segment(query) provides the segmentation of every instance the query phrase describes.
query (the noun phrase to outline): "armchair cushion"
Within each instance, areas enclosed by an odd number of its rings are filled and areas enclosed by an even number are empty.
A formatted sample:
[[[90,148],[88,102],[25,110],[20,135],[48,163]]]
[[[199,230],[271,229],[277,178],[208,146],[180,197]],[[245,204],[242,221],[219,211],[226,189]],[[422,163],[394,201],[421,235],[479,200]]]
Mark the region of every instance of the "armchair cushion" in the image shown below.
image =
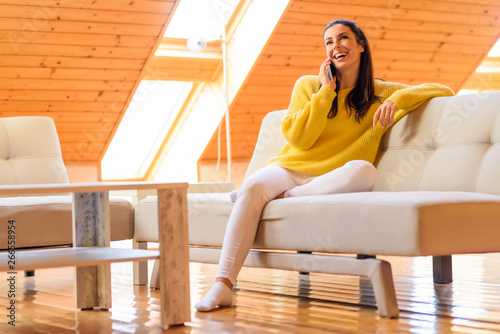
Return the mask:
[[[12,117],[10,118],[0,118],[0,184],[6,185],[13,184],[61,183],[69,182],[67,174],[61,154],[61,151],[55,126],[53,120],[48,117]]]
[[[18,197],[0,198],[0,230],[7,231],[8,220],[15,220],[16,224],[16,248],[23,248],[68,245],[72,243],[72,196],[31,196],[29,197]],[[125,199],[110,197],[111,240],[117,240],[132,239],[134,231],[133,209],[131,203]],[[0,249],[7,249],[7,238],[0,238]]]

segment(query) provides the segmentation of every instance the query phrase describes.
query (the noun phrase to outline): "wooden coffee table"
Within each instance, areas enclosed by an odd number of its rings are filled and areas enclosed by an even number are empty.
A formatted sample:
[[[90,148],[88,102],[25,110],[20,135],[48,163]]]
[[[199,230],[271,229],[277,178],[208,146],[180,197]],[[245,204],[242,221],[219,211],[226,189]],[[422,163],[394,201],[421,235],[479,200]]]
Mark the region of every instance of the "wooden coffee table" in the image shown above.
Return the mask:
[[[9,264],[9,252],[0,252],[0,271],[14,272],[44,268],[72,266],[76,266],[75,293],[75,307],[79,309],[92,309],[96,307],[108,310],[111,306],[111,277],[110,263],[115,262],[146,260],[160,258],[161,320],[162,327],[182,324],[190,320],[189,257],[187,219],[187,183],[118,182],[96,182],[90,183],[45,184],[0,186],[0,195],[27,195],[73,193],[73,248],[15,250],[15,265]],[[136,249],[124,249],[110,248],[110,232],[109,191],[156,189],[158,198],[159,251]]]

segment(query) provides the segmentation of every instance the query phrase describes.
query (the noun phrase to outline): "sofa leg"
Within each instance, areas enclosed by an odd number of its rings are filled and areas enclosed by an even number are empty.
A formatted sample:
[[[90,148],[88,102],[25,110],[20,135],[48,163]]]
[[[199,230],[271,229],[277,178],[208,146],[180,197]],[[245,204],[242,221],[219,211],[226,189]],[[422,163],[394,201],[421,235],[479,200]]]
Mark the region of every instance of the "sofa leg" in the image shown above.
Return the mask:
[[[134,285],[147,285],[148,281],[148,262],[146,261],[134,261],[133,264],[133,279]],[[147,250],[148,244],[147,242],[138,242],[135,240],[133,240],[133,248],[136,249],[143,249]]]
[[[390,263],[377,259],[371,259],[359,260],[351,256],[342,256],[315,254],[303,254],[285,253],[263,252],[255,250],[251,250],[244,262],[244,266],[248,267],[269,268],[280,270],[302,271],[322,273],[342,275],[361,276],[370,279],[378,308],[380,316],[391,318],[397,318],[399,314],[398,304],[396,296]],[[207,263],[217,263],[220,257],[220,249],[208,248],[199,249],[195,247],[190,249],[190,261],[197,261]]]
[[[452,275],[452,255],[446,256],[433,256],[433,279],[434,283],[439,284],[447,284],[453,282]]]
[[[153,289],[157,290],[160,289],[160,272],[159,267],[160,269],[160,263],[159,259],[156,259],[154,263],[153,271],[152,272],[150,284],[150,288]]]
[[[35,270],[29,270],[28,272],[28,270],[24,272],[24,276],[26,277],[30,277],[35,276]]]
[[[392,273],[391,266],[388,262],[382,261],[381,260],[379,264],[369,277],[371,281],[378,309],[380,316],[390,318],[396,318],[399,316],[399,312],[395,290]]]
[[[297,251],[297,254],[312,254],[312,252],[306,251]],[[299,275],[308,275],[311,273],[303,271],[299,271]]]

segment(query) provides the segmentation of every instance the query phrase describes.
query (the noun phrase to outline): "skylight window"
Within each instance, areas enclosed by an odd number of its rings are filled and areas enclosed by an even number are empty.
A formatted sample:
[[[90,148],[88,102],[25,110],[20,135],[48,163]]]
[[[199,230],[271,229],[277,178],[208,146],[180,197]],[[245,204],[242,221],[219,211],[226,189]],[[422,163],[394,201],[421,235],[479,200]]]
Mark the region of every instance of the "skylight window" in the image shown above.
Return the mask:
[[[220,37],[222,31],[223,21],[225,26],[232,15],[239,1],[240,0],[215,0],[211,1],[203,0],[182,0],[179,4],[165,33],[164,37],[185,38],[196,37],[213,38]]]
[[[488,54],[488,57],[500,57],[500,38],[493,47]]]
[[[481,73],[500,73],[500,68],[496,67],[489,66],[485,66],[481,65],[476,70],[476,72]]]
[[[138,88],[136,93],[102,161],[101,168],[102,179],[127,179],[142,178],[161,144],[174,120],[193,86],[193,82],[151,81],[142,81]],[[165,32],[165,37],[182,38],[198,37],[211,38],[217,38],[221,36],[223,24],[227,24],[240,0],[181,0]]]
[[[184,82],[158,81],[144,81],[140,84],[102,161],[102,179],[121,179],[140,178],[145,172],[151,161],[192,87],[192,83]]]

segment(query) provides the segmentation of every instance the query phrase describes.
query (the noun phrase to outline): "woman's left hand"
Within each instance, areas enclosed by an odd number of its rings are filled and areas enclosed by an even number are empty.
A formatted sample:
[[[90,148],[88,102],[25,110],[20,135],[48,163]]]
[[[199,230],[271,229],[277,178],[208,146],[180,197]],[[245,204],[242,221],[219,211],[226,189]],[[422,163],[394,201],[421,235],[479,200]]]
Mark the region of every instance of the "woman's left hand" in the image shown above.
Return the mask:
[[[382,104],[381,104],[375,113],[373,119],[373,126],[376,126],[378,121],[380,121],[380,123],[383,128],[387,126],[388,127],[392,125],[396,111],[398,110],[398,108],[396,104],[390,101],[386,101]]]

